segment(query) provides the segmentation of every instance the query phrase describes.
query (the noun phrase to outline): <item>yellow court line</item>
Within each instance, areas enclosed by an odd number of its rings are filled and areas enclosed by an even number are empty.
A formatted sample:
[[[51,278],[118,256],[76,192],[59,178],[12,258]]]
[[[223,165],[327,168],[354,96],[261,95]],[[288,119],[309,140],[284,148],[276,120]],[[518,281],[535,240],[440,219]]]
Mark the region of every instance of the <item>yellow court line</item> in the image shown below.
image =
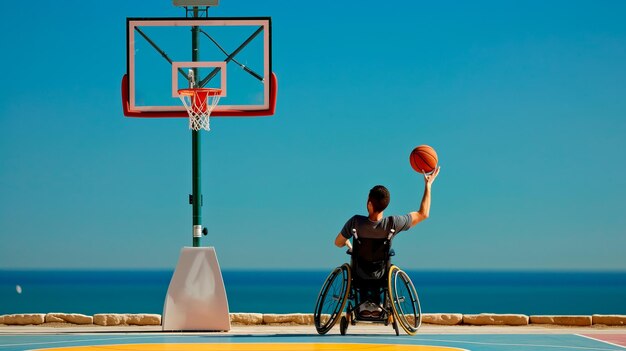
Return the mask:
[[[438,346],[416,345],[370,344],[330,343],[216,343],[165,343],[163,344],[133,344],[99,345],[79,346],[38,349],[48,351],[290,351],[294,350],[303,351],[342,351],[357,350],[380,351],[464,351],[464,349]]]

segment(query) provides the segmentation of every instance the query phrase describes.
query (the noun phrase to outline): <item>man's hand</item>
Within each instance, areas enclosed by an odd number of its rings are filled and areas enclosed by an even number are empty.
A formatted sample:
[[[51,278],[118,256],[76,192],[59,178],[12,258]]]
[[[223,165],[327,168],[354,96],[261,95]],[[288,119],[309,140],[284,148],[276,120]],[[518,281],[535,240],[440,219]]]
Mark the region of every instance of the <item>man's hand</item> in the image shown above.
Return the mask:
[[[427,174],[424,172],[423,171],[424,179],[426,186],[430,187],[435,180],[439,173],[441,167],[439,165],[432,173],[428,174]]]

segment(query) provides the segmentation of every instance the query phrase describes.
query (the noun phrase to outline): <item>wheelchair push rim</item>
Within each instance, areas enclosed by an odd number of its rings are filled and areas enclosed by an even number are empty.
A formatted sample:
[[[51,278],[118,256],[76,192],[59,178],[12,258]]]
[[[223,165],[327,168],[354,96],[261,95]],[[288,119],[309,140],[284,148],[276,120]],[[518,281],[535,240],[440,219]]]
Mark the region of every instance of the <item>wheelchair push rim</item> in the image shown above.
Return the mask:
[[[350,268],[348,263],[336,268],[330,273],[320,291],[316,304],[314,314],[314,321],[316,329],[319,334],[325,334],[332,329],[341,316],[345,306],[350,289],[351,277]]]
[[[407,274],[396,266],[392,266],[389,271],[388,280],[388,287],[391,298],[391,302],[394,318],[406,333],[410,335],[415,335],[421,324],[421,309],[418,296],[414,286]]]

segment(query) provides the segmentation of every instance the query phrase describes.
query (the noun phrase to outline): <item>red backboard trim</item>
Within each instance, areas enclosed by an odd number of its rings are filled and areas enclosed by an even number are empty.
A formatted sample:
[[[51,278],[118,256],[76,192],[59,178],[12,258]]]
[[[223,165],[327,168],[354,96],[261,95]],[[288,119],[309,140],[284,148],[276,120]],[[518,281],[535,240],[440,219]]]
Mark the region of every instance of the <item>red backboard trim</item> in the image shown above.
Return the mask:
[[[148,112],[144,111],[133,111],[129,110],[129,97],[128,76],[125,74],[122,79],[121,87],[123,114],[128,117],[149,118],[187,118],[189,117],[186,111],[160,111],[162,112],[152,111]],[[211,117],[251,117],[270,116],[274,115],[276,106],[277,86],[277,78],[274,72],[272,72],[271,77],[269,97],[269,108],[264,110],[257,110],[253,111],[243,110],[232,110],[214,111],[211,115]]]

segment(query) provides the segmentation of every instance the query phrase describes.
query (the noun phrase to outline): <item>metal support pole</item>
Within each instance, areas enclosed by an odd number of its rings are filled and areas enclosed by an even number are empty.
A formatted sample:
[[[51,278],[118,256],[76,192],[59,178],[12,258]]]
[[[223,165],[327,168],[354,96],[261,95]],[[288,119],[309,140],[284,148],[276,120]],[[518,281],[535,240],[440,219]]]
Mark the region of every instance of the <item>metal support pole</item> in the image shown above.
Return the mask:
[[[192,195],[193,217],[193,247],[200,247],[201,245],[200,241],[202,233],[202,215],[201,210],[202,204],[201,181],[201,136],[199,131],[192,130]],[[199,45],[198,38],[199,28],[196,26],[192,26],[192,61],[195,62],[199,60]],[[194,18],[198,17],[198,7],[193,7],[193,16]],[[194,73],[194,77],[198,77],[197,68],[193,68]]]

